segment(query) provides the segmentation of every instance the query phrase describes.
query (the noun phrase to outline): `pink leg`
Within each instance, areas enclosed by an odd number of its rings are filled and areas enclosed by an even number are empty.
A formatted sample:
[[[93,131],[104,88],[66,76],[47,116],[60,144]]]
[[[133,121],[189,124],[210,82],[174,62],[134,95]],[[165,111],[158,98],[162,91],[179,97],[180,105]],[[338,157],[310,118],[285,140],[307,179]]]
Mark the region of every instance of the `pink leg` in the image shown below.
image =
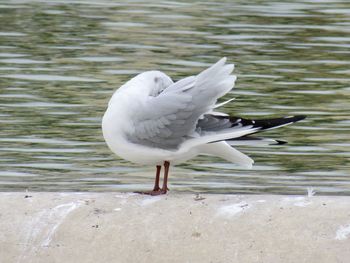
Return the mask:
[[[164,167],[165,169],[164,174],[163,185],[161,190],[165,195],[168,189],[167,185],[168,179],[168,175],[170,164],[170,162],[166,161],[164,163]]]
[[[155,182],[154,186],[153,191],[158,191],[160,190],[159,183],[160,176],[161,166],[159,165],[156,166],[157,170],[156,175]]]
[[[170,164],[168,161],[165,161],[164,164],[164,169],[165,167],[164,174],[163,185],[161,189],[159,187],[159,180],[161,168],[161,166],[157,166],[157,170],[156,175],[154,188],[152,191],[140,192],[135,192],[140,194],[153,195],[151,196],[166,194],[168,189],[167,187],[168,175]]]

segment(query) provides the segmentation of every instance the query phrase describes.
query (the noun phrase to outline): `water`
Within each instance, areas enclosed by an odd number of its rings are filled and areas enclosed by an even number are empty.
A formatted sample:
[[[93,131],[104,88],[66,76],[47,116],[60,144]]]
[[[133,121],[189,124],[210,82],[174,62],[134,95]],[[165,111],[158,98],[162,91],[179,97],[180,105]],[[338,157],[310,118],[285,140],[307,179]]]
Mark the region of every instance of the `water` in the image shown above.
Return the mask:
[[[100,127],[101,118],[112,92],[133,75],[145,70],[159,69],[169,74],[175,80],[200,71],[223,56],[235,63],[238,79],[235,90],[225,98],[237,97],[235,101],[223,108],[226,112],[247,117],[276,116],[298,114],[306,114],[309,118],[299,124],[268,132],[265,136],[288,140],[290,144],[278,146],[238,147],[257,162],[252,170],[245,170],[214,157],[198,157],[171,170],[170,189],[176,191],[222,193],[270,193],[297,194],[306,193],[307,187],[313,187],[318,194],[350,195],[350,102],[350,5],[348,1],[296,1],[292,4],[281,1],[229,1],[197,3],[182,1],[98,1],[58,1],[0,1],[0,191],[21,191],[26,189],[37,191],[121,191],[148,189],[153,185],[154,169],[135,165],[116,158],[104,144]]]

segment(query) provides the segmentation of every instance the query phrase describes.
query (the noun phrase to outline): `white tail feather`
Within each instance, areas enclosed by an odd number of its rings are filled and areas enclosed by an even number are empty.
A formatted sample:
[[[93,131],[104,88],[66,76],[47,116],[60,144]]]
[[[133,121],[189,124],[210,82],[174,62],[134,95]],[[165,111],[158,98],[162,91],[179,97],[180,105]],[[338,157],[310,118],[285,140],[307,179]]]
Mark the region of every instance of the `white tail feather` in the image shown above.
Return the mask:
[[[190,148],[202,145],[213,142],[226,140],[241,137],[245,135],[250,134],[258,130],[260,128],[252,128],[252,126],[246,126],[242,128],[237,128],[230,130],[225,130],[220,132],[212,133],[199,137],[185,141],[181,146],[182,149],[190,149]]]
[[[198,148],[202,154],[205,154],[217,156],[226,160],[230,162],[235,163],[243,167],[251,169],[254,162],[251,158],[237,150],[232,147],[225,142],[215,142],[217,143],[212,143],[199,146]]]

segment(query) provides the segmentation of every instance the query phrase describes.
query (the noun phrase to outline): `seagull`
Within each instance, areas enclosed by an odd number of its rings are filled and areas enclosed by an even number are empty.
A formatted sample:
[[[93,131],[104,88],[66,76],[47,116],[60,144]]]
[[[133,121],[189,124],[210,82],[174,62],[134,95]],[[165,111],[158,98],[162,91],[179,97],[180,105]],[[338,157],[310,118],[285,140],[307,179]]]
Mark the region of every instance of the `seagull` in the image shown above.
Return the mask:
[[[232,101],[233,99],[217,104],[217,100],[232,90],[237,76],[232,75],[234,64],[227,64],[225,56],[216,63],[195,76],[190,76],[175,82],[167,75],[160,71],[148,71],[138,74],[116,90],[109,101],[107,109],[102,120],[102,129],[104,138],[111,151],[121,158],[137,164],[157,166],[153,190],[139,193],[153,195],[167,194],[168,189],[168,175],[170,166],[184,162],[199,155],[212,155],[247,168],[251,168],[254,162],[251,158],[234,148],[235,141],[252,139],[249,135],[262,131],[284,126],[305,119],[302,115],[270,119],[254,120],[231,116],[230,115],[214,110]],[[162,166],[164,166],[163,184],[161,188],[159,183]],[[276,143],[283,143],[283,141],[276,141]]]

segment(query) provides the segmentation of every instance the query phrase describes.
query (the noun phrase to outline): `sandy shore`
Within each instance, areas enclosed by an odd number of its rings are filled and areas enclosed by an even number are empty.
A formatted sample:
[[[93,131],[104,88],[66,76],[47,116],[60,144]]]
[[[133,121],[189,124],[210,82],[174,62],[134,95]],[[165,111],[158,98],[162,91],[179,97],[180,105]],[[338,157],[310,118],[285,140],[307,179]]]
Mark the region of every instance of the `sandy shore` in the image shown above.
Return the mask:
[[[350,262],[350,197],[329,197],[240,195],[214,195],[170,194],[166,196],[154,197],[123,193],[0,193],[0,262],[140,262],[309,262]]]

